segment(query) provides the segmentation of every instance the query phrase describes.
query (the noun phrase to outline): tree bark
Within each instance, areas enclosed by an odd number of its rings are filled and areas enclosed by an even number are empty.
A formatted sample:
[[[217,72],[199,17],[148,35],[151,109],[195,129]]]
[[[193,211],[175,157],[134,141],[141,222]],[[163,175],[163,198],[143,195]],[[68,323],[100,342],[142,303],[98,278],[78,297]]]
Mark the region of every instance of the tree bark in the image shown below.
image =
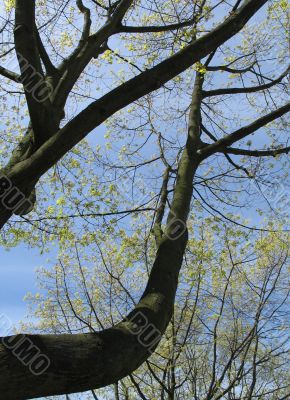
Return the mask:
[[[0,206],[0,229],[5,225],[10,218],[12,214],[13,213],[9,210],[1,203]]]

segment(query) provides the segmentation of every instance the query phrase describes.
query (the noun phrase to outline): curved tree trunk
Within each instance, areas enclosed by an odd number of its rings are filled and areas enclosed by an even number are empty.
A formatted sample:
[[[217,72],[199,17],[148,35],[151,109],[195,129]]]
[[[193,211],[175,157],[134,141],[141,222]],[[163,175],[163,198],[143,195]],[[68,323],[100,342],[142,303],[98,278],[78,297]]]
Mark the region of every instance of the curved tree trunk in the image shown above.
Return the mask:
[[[137,369],[150,355],[151,351],[156,347],[167,327],[172,315],[179,274],[187,241],[187,231],[186,226],[192,195],[194,174],[200,162],[200,158],[197,154],[200,144],[200,106],[202,98],[202,90],[203,78],[201,74],[197,73],[193,94],[189,120],[187,142],[179,163],[177,178],[172,204],[168,218],[166,230],[159,243],[155,261],[145,291],[135,309],[130,313],[126,319],[114,327],[95,333],[72,335],[21,335],[3,338],[0,347],[0,383],[1,391],[6,400],[21,400],[43,396],[66,394],[100,388],[118,381]],[[37,354],[39,359],[39,352],[49,363],[48,369],[37,375]],[[151,336],[155,340],[153,344],[149,338]]]
[[[150,356],[150,350],[142,342],[140,331],[142,327],[145,334],[144,319],[148,320],[148,325],[154,326],[154,331],[158,330],[160,334],[158,341],[165,330],[171,318],[179,273],[187,240],[186,232],[173,244],[171,239],[165,238],[160,245],[147,287],[139,303],[126,320],[116,326],[98,333],[71,335],[26,335],[33,345],[38,347],[41,353],[50,359],[50,366],[44,373],[38,376],[31,372],[32,365],[25,366],[12,352],[17,346],[17,340],[21,343],[17,337],[4,338],[6,344],[15,340],[15,348],[9,350],[4,344],[0,344],[0,385],[2,394],[6,400],[21,400],[44,396],[85,391],[91,389],[97,389],[116,382],[126,376],[140,366]],[[19,349],[19,356],[28,362],[33,354],[25,356],[21,357],[21,349]],[[143,318],[131,321],[141,311]]]

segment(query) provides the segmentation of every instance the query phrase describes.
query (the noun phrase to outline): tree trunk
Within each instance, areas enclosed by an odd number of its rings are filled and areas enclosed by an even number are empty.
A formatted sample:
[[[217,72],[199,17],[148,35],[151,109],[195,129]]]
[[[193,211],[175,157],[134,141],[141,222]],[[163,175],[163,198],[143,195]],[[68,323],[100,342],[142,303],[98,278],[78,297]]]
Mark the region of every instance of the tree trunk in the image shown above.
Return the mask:
[[[90,389],[97,389],[116,382],[134,371],[147,359],[150,354],[148,347],[142,343],[140,329],[143,325],[143,321],[134,323],[132,319],[141,312],[148,322],[145,326],[152,326],[160,332],[159,340],[164,332],[171,318],[172,314],[179,273],[187,240],[187,231],[180,238],[174,241],[165,236],[159,247],[146,290],[135,309],[128,315],[127,319],[115,326],[95,334],[59,335],[26,335],[25,338],[30,340],[33,345],[38,347],[41,353],[49,359],[50,365],[46,371],[38,376],[32,373],[38,370],[33,363],[33,351],[30,352],[21,347],[19,337],[2,338],[0,348],[0,384],[2,396],[7,400],[21,400],[39,397],[86,391]],[[21,360],[26,361],[26,367]],[[143,329],[144,334],[149,332]]]

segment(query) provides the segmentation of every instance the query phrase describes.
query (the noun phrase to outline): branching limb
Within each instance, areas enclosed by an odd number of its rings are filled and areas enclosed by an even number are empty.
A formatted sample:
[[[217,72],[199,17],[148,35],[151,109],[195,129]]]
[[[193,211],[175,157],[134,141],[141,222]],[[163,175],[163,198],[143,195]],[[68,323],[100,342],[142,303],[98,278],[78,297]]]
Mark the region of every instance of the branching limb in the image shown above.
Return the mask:
[[[275,120],[290,111],[290,103],[287,104],[258,119],[252,123],[246,126],[239,129],[231,134],[228,135],[211,144],[203,144],[203,147],[199,151],[199,155],[204,159],[215,153],[220,152],[224,152],[230,146],[234,143],[242,139],[255,132],[269,123]]]
[[[250,174],[248,170],[244,167],[238,164],[234,161],[232,159],[226,152],[222,152],[224,153],[226,158],[231,165],[234,166],[235,169],[244,171],[247,176],[250,177]],[[217,142],[217,139],[202,123],[201,128],[202,126],[202,131],[211,139],[215,142]],[[204,146],[204,143],[203,144]]]
[[[274,86],[282,81],[289,73],[289,68],[288,66],[287,70],[282,73],[279,77],[274,80],[271,80],[270,82],[263,85],[255,86],[251,87],[231,88],[225,88],[217,89],[209,91],[203,91],[203,98],[207,98],[208,97],[226,95],[231,94],[252,93],[268,89]]]
[[[248,72],[252,69],[255,64],[256,63],[254,63],[249,66],[245,68],[242,69],[238,69],[232,68],[228,66],[208,66],[206,67],[207,71],[223,71],[228,72],[234,74],[242,74]]]
[[[57,107],[63,108],[71,90],[83,71],[93,58],[95,58],[100,54],[104,52],[109,37],[116,33],[119,25],[121,22],[124,16],[132,4],[134,0],[121,0],[114,10],[113,14],[108,19],[107,23],[102,26],[97,33],[90,36],[87,35],[90,24],[88,14],[88,12],[82,7],[87,19],[85,23],[85,29],[79,44],[70,56],[63,61],[59,68],[62,75],[54,100]]]

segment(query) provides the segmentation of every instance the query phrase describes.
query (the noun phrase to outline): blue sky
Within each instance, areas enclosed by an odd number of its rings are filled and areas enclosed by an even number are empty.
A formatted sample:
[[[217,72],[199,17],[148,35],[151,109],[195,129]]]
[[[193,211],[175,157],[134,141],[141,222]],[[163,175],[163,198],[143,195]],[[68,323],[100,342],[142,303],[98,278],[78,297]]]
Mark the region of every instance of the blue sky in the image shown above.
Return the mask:
[[[0,247],[0,256],[1,260],[0,277],[1,284],[0,299],[0,314],[6,314],[14,324],[15,323],[24,318],[27,309],[23,298],[29,291],[33,292],[37,291],[35,270],[42,265],[44,265],[47,258],[47,254],[41,258],[38,251],[21,245],[20,245],[15,248],[7,251]]]

